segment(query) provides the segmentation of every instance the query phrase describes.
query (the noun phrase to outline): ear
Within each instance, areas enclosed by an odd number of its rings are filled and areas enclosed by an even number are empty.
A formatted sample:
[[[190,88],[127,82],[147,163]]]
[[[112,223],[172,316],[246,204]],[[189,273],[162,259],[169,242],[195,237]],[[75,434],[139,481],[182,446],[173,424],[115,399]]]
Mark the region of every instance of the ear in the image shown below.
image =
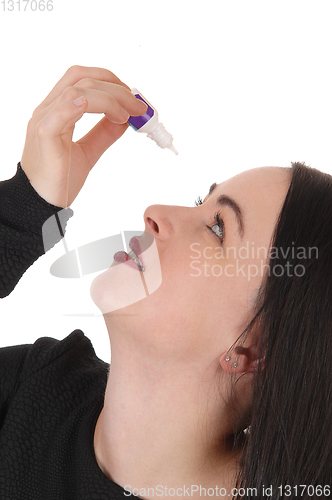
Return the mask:
[[[231,352],[229,351],[221,355],[219,360],[220,364],[225,371],[229,373],[253,373],[257,372],[259,365],[263,370],[264,366],[264,359],[259,359],[258,349],[256,343],[248,347],[239,346],[234,348]]]

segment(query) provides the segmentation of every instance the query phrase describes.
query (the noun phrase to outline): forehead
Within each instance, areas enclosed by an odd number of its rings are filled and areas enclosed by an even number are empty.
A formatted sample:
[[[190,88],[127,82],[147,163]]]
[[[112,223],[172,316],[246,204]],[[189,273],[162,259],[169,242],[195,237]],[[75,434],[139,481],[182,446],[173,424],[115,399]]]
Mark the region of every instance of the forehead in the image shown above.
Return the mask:
[[[243,172],[218,185],[213,194],[219,195],[226,194],[234,199],[240,207],[243,214],[246,237],[255,238],[261,240],[260,235],[264,236],[266,241],[267,233],[271,235],[283,204],[290,184],[291,176],[290,169],[275,167],[261,167]]]
[[[263,194],[269,192],[276,195],[281,194],[288,190],[291,177],[290,171],[291,169],[279,167],[260,167],[245,171],[219,184],[221,186],[231,190],[239,188],[249,195],[253,194],[255,192],[260,192]]]

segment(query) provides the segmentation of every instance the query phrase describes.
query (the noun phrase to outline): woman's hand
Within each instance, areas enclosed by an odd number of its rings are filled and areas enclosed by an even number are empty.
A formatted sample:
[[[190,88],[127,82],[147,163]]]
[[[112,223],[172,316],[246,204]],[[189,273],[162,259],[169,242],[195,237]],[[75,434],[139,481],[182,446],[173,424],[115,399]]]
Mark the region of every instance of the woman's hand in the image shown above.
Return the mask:
[[[51,204],[65,208],[73,202],[83,185],[91,169],[100,157],[127,129],[127,121],[130,115],[137,116],[145,113],[146,105],[134,97],[129,88],[108,70],[90,67],[73,66],[65,74],[42,103],[38,106],[28,124],[26,140],[21,161],[21,165],[32,185],[39,195]],[[106,114],[83,138],[76,142],[72,141],[75,124],[85,112]]]

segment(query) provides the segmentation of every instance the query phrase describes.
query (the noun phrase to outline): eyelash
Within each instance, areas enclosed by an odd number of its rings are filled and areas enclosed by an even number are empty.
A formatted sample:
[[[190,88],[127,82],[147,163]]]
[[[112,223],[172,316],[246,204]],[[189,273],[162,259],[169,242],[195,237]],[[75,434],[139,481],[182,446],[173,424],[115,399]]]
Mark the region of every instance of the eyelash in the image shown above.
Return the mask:
[[[217,223],[212,226],[207,226],[212,232],[216,234],[216,235],[223,243],[224,239],[224,221],[220,218],[220,214],[221,213],[217,212],[214,217],[214,221]],[[198,206],[203,204],[202,200],[200,196],[195,200],[195,206]],[[215,233],[215,228],[217,230],[219,234],[218,235],[216,231]]]
[[[215,233],[216,235],[221,241],[222,243],[224,240],[224,223],[222,219],[220,218],[220,214],[219,212],[215,214],[214,219],[216,223],[216,224],[212,226],[213,227],[208,226],[211,230],[211,231]],[[217,229],[218,233],[217,232],[213,229]]]

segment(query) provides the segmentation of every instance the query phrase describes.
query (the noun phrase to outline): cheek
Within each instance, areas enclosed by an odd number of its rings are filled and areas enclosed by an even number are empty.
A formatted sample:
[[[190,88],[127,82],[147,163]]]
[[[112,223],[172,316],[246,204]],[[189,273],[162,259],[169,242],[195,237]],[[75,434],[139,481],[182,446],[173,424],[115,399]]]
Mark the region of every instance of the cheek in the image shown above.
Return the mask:
[[[254,300],[257,295],[257,291],[261,281],[256,279],[248,279],[246,272],[242,272],[237,269],[235,260],[208,258],[210,255],[206,254],[207,258],[200,261],[191,266],[191,273],[188,285],[188,295],[191,300],[191,308],[194,315],[199,316],[200,327],[206,331],[212,330],[216,332],[221,331],[228,335],[230,344],[235,340],[233,335],[239,335],[245,328],[253,316]]]
[[[166,263],[163,283],[155,297],[162,305],[168,321],[179,322],[183,325],[207,329],[212,328],[216,329],[222,325],[227,329],[242,323],[247,319],[249,310],[248,285],[247,281],[232,275],[227,276],[220,271],[224,271],[224,266],[214,261],[209,261],[209,265],[191,265],[188,259],[181,262],[177,261],[176,266],[170,262]]]

